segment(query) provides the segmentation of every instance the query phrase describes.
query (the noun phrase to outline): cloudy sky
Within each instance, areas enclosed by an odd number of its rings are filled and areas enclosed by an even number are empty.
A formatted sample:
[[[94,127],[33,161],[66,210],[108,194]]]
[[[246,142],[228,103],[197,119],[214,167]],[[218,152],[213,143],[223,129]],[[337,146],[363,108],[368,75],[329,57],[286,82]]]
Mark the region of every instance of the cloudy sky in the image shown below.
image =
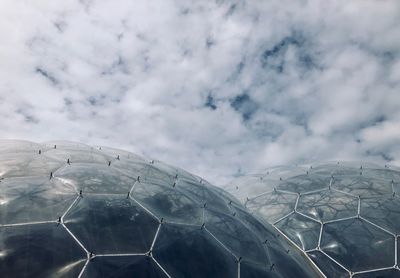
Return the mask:
[[[300,1],[290,0],[248,1],[198,0],[194,1],[152,0],[141,1],[121,0],[39,1],[1,0],[0,8],[0,137],[25,139],[40,142],[57,138],[126,149],[182,167],[211,181],[222,184],[234,176],[261,168],[279,164],[307,163],[317,160],[355,159],[372,160],[381,163],[400,164],[400,1]]]

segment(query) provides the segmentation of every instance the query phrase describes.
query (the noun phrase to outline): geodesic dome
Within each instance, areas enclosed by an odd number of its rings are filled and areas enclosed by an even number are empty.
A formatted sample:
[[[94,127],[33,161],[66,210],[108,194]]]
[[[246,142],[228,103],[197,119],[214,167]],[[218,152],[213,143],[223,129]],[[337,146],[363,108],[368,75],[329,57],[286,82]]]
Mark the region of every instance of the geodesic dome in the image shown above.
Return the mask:
[[[94,148],[82,144],[66,142],[54,142],[39,144],[23,141],[6,141],[0,141],[0,277],[296,277],[315,277],[318,273],[314,266],[270,225],[264,225],[248,213],[238,200],[219,188],[215,187],[198,177],[158,161],[148,160],[124,151],[107,148]]]
[[[225,189],[240,199],[251,213],[270,223],[302,250],[320,269],[328,277],[400,277],[398,237],[400,230],[400,172],[398,168],[386,166],[382,167],[372,164],[366,164],[338,162],[334,163],[323,163],[307,167],[279,167],[268,169],[264,173],[241,177],[226,186]]]

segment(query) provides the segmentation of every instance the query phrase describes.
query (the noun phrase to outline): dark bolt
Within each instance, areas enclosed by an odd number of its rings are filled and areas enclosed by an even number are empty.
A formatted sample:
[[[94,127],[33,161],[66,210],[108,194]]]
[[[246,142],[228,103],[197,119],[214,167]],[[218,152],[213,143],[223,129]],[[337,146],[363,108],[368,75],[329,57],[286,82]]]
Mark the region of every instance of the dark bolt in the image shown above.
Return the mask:
[[[54,149],[56,149],[56,145],[54,145]]]
[[[239,257],[238,260],[239,263],[242,259],[242,257]]]
[[[127,195],[127,200],[130,196],[130,192],[128,192]]]
[[[236,212],[235,213],[234,211],[233,216],[236,216]]]
[[[109,167],[111,165],[111,161],[109,161],[108,164]]]
[[[203,223],[201,227],[202,230],[205,226],[205,223]]]
[[[282,181],[282,177],[280,177],[280,181]]]
[[[53,172],[51,172],[50,175],[50,180],[53,176]]]
[[[79,194],[82,198],[82,190],[80,190]]]
[[[40,149],[38,153],[41,154],[41,150]]]
[[[160,220],[160,223],[163,223],[164,220],[163,216]]]
[[[59,223],[61,223],[61,217],[59,217],[58,220]]]
[[[118,160],[120,160],[120,156],[118,154],[117,159]]]
[[[70,164],[70,159],[68,157],[67,162],[67,164],[71,165]]]
[[[138,182],[140,182],[140,176],[138,176],[137,179]]]
[[[206,205],[208,204],[204,203],[203,207],[206,208]]]
[[[176,186],[176,182],[174,182],[173,185],[174,188]]]

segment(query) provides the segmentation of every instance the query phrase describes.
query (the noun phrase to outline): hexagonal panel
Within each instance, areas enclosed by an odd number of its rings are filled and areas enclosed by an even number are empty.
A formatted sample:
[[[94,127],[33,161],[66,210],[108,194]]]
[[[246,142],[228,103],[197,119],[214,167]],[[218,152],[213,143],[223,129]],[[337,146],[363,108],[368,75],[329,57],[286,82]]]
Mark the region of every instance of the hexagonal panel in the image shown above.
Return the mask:
[[[205,227],[209,231],[232,252],[234,253],[237,258],[242,257],[243,260],[259,264],[267,264],[269,261],[266,251],[262,243],[262,239],[258,238],[255,233],[233,216],[224,214],[220,212],[207,209],[205,213],[206,216]]]
[[[0,272],[2,277],[77,277],[86,261],[86,253],[68,233],[61,225],[53,224],[37,224],[33,225],[0,227]]]
[[[113,256],[111,257],[95,257],[91,259],[84,272],[81,278],[98,277],[115,277],[113,278],[121,277],[119,278],[128,277],[147,277],[162,278],[167,277],[164,273],[150,257],[146,256]]]
[[[389,270],[383,270],[370,272],[364,273],[356,274],[352,277],[357,278],[396,278],[400,277],[400,271],[397,269],[387,269]]]
[[[7,178],[16,177],[39,176],[45,177],[49,177],[51,172],[53,173],[65,163],[63,162],[52,160],[42,154],[38,154],[38,150],[34,152],[30,152],[12,153],[1,154],[0,177]]]
[[[295,206],[297,198],[295,194],[282,193],[277,191],[274,191],[249,200],[246,204],[246,206],[251,212],[256,213],[263,217],[268,223],[273,223],[289,213],[294,211]]]
[[[321,243],[321,249],[348,269],[354,272],[367,270],[371,269],[389,267],[394,265],[395,243],[394,237],[380,229],[360,219],[353,219],[335,222],[324,225]]]
[[[337,264],[323,253],[319,251],[311,251],[306,253],[308,254],[308,255],[312,260],[324,273],[327,277],[347,278],[349,277],[349,273],[343,268]]]
[[[147,181],[149,183],[154,183],[166,185],[171,185],[174,183],[177,172],[176,170],[171,170],[170,172],[166,172],[161,169],[155,163],[153,164],[148,164],[141,171],[144,178],[143,181]]]
[[[355,176],[335,176],[332,186],[337,189],[342,191],[347,192],[355,196],[367,197],[376,196],[387,194],[389,195],[392,194],[391,182],[378,179],[374,179],[370,177],[365,177],[361,175]]]
[[[400,172],[391,169],[385,168],[379,168],[375,169],[367,169],[363,170],[363,176],[372,178],[376,179],[380,179],[388,181],[400,181]]]
[[[273,268],[267,265],[260,265],[254,264],[247,262],[241,262],[240,265],[240,278],[248,278],[269,277],[274,277],[274,275]]]
[[[67,214],[64,220],[65,224],[90,252],[102,254],[111,253],[144,253],[149,250],[158,227],[158,221],[144,210],[132,200],[123,195],[86,195],[77,202]]]
[[[300,175],[289,178],[280,182],[276,189],[297,193],[303,193],[317,190],[321,189],[328,188],[330,181],[330,177],[323,176],[311,174],[305,175]]]
[[[237,277],[237,273],[238,267],[234,257],[225,249],[204,229],[199,229],[198,227],[179,225],[163,224],[156,240],[153,251],[153,256],[163,267],[171,277],[176,277],[180,278],[187,277],[199,278],[208,277]]]
[[[400,263],[400,255],[399,257],[400,253],[400,240],[399,236],[396,237],[397,243],[397,264],[399,267]]]
[[[177,186],[173,187],[162,186],[145,182],[141,182],[136,184],[131,195],[135,200],[137,200],[156,215],[160,218],[164,218],[165,221],[187,224],[193,224],[201,226],[203,222],[203,207],[188,198],[177,189]]]
[[[398,196],[394,196],[396,197],[370,198],[361,200],[361,209],[360,214],[365,218],[387,230],[395,234],[400,234],[400,200]]]
[[[0,192],[0,224],[8,224],[34,222],[56,220],[63,215],[66,210],[70,206],[77,196],[73,187],[65,185],[60,182],[53,179],[38,177],[32,177],[28,178],[12,178],[6,179],[1,183]]]
[[[260,175],[259,176],[255,176],[249,175],[251,176],[243,176],[238,178],[231,183],[222,188],[234,195],[242,201],[244,202],[247,198],[253,198],[259,195],[273,190],[277,183],[277,180],[272,180],[265,177],[265,178]],[[279,182],[279,177],[278,180]]]
[[[129,192],[136,180],[123,174],[111,167],[107,166],[107,164],[96,164],[96,167],[89,163],[74,163],[66,166],[55,173],[54,176],[66,183],[73,185],[79,193],[80,189],[85,193],[121,193],[126,194]]]
[[[307,250],[312,249],[317,247],[319,238],[320,230],[320,225],[319,223],[301,215],[295,213],[275,223],[275,226],[287,236],[303,250]]]
[[[109,160],[114,159],[101,153],[96,150],[84,149],[86,150],[78,149],[73,147],[67,148],[61,148],[59,147],[55,149],[50,149],[44,152],[43,155],[57,161],[61,161],[64,166],[68,159],[70,163],[93,163],[106,164]]]
[[[301,212],[317,220],[326,221],[343,218],[347,217],[356,216],[358,211],[358,198],[350,196],[346,194],[332,190],[325,190],[317,192],[308,194],[302,194],[299,199],[297,207],[297,211]]]

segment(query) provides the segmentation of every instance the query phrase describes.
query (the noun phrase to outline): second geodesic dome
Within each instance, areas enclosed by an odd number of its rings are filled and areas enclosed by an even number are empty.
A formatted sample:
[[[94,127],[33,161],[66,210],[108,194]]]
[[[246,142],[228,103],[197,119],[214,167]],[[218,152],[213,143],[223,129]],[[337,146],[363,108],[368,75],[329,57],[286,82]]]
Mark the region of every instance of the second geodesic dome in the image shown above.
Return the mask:
[[[400,249],[398,242],[400,231],[400,172],[398,168],[371,164],[337,162],[333,163],[322,163],[306,167],[277,167],[268,169],[263,173],[241,177],[226,186],[226,190],[241,200],[252,214],[261,218],[275,227],[301,249],[320,269],[328,277],[400,277],[399,264]]]
[[[281,236],[272,226],[263,224],[255,218],[231,195],[196,176],[158,161],[147,160],[128,152],[107,148],[95,148],[81,144],[68,142],[52,142],[41,144],[24,141],[8,141],[0,141],[0,277],[7,277],[316,277],[318,273],[302,254]]]

